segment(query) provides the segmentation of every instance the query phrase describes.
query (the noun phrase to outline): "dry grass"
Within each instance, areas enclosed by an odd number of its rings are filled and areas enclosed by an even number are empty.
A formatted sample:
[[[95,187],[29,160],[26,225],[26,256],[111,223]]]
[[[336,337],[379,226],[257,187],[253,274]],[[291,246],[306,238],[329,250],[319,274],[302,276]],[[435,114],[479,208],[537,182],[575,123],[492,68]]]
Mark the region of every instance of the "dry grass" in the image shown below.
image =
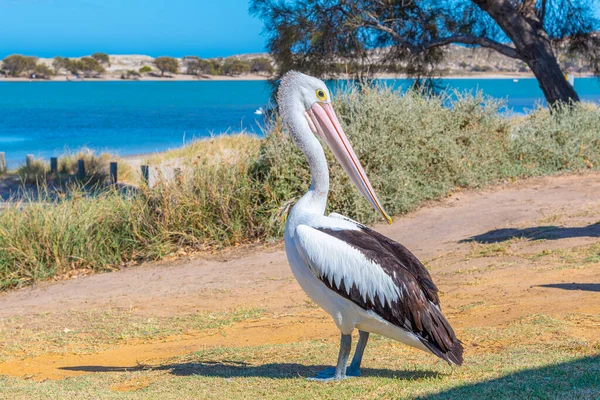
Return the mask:
[[[498,399],[596,399],[600,394],[600,344],[587,342],[578,337],[574,330],[577,323],[599,321],[594,316],[578,314],[559,319],[546,315],[531,315],[504,327],[469,328],[460,334],[468,349],[466,364],[460,368],[452,368],[434,358],[390,340],[374,335],[367,350],[364,362],[363,377],[330,384],[310,382],[305,379],[331,363],[337,351],[336,341],[312,341],[245,347],[215,348],[173,358],[154,365],[133,365],[57,381],[48,380],[41,382],[4,377],[0,379],[0,393],[8,399],[26,399],[69,398],[76,393],[78,398],[132,399],[145,398],[177,399],[188,398],[222,399],[267,398],[271,399],[364,398]]]
[[[83,181],[89,184],[94,184],[103,183],[108,180],[110,162],[118,162],[119,172],[119,180],[125,182],[135,182],[136,178],[132,169],[128,164],[112,154],[108,153],[102,153],[98,154],[92,150],[86,149],[73,152],[68,151],[59,157],[58,164],[58,169],[59,173],[67,175],[76,175],[78,170],[78,160],[84,160],[85,170],[86,175]]]
[[[281,238],[288,210],[311,184],[304,158],[277,120],[263,140],[244,135],[193,142],[189,147],[168,153],[165,158],[178,161],[183,171],[177,176],[160,175],[156,186],[125,194],[113,190],[88,198],[75,192],[59,199],[47,199],[50,205],[33,202],[6,208],[0,215],[0,288],[14,287],[65,273],[72,269],[83,268],[98,271],[133,262],[159,259],[180,249],[200,250]],[[401,95],[385,87],[343,90],[337,97],[336,106],[342,122],[385,208],[394,215],[410,211],[427,201],[445,196],[458,188],[472,188],[523,177],[600,167],[599,139],[600,109],[579,105],[559,110],[552,114],[541,108],[528,117],[513,122],[499,113],[502,103],[477,96],[455,94],[455,101],[448,108],[449,95],[427,96],[411,92]],[[329,208],[367,223],[377,221],[377,215],[351,184],[339,166],[328,153],[332,178]],[[104,175],[108,157],[90,156],[90,170]],[[64,159],[61,167],[70,172],[78,156]]]

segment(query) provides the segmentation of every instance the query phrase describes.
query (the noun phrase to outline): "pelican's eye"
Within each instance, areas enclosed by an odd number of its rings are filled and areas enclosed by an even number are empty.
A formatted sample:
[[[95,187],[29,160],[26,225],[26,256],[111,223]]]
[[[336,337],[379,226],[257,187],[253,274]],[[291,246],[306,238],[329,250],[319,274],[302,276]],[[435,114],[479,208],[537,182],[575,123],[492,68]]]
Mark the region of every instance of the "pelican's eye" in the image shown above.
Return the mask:
[[[318,100],[322,101],[326,101],[327,100],[327,96],[324,90],[320,89],[316,90],[316,95]]]

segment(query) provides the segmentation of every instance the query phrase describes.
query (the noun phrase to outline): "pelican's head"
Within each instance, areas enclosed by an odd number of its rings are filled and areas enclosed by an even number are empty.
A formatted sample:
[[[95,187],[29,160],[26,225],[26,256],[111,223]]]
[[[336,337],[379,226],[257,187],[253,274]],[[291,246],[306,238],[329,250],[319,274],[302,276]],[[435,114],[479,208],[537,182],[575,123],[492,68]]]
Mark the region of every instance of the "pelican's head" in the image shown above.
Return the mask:
[[[393,222],[381,205],[369,180],[341,126],[332,105],[331,95],[324,82],[316,78],[294,71],[290,71],[283,76],[278,92],[278,103],[283,121],[289,128],[294,141],[299,145],[307,142],[310,136],[316,136],[324,140],[360,192],[369,202],[389,223]]]

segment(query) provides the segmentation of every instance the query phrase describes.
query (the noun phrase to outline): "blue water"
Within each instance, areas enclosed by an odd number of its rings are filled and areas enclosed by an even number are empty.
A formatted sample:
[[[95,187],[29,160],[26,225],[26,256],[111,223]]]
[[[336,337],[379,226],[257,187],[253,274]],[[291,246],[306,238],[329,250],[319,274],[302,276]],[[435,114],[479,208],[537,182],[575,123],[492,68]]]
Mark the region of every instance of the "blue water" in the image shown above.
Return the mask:
[[[187,141],[218,133],[246,131],[261,134],[262,117],[252,114],[257,108],[266,106],[270,98],[271,86],[265,81],[233,81],[190,82],[0,82],[0,151],[5,151],[10,168],[23,162],[26,154],[47,158],[70,149],[74,150],[83,147],[125,155],[154,152],[180,146]],[[521,79],[517,82],[507,79],[447,79],[441,85],[462,90],[481,90],[488,95],[506,99],[511,112],[522,113],[544,99],[535,79]],[[600,85],[598,79],[576,79],[576,89],[583,100],[600,102]],[[408,86],[408,80],[386,82],[395,86]]]

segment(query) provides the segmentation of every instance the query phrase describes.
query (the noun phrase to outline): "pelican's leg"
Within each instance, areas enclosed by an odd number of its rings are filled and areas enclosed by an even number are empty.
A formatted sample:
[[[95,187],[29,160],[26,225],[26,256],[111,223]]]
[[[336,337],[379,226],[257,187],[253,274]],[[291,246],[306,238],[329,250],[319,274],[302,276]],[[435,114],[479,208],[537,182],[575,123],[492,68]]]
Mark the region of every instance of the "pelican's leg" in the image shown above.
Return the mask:
[[[335,369],[331,368],[328,368],[320,372],[313,378],[308,378],[309,380],[320,381],[324,382],[329,381],[339,380],[347,378],[346,373],[347,364],[351,349],[352,339],[352,335],[346,335],[342,334],[341,336],[340,347],[337,364]]]
[[[363,356],[368,340],[369,336],[369,332],[364,332],[366,331],[359,330],[359,338],[355,352],[351,364],[347,370],[347,376],[360,376],[360,369]]]

